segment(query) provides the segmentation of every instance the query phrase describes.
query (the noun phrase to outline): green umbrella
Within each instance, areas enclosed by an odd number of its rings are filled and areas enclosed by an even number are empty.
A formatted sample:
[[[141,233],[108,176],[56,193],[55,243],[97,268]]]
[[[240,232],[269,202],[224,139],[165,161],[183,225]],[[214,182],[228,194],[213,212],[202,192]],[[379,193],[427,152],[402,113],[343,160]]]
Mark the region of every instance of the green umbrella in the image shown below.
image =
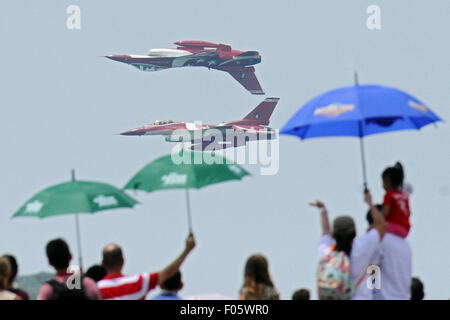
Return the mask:
[[[105,183],[75,180],[74,172],[72,169],[72,180],[67,182],[52,186],[45,189],[36,194],[23,205],[12,217],[33,217],[44,218],[58,215],[71,214],[75,214],[76,230],[79,258],[79,264],[82,268],[81,248],[80,231],[78,217],[78,213],[94,213],[99,211],[106,210],[129,207],[133,207],[138,202],[122,191],[111,185]]]
[[[245,169],[227,159],[215,154],[213,163],[209,164],[202,160],[200,164],[193,161],[203,156],[204,152],[195,151],[184,154],[184,159],[189,159],[189,163],[183,162],[178,164],[173,161],[171,154],[158,158],[147,165],[137,172],[133,178],[125,185],[124,189],[141,190],[149,192],[160,190],[173,189],[185,189],[186,197],[187,214],[189,231],[192,233],[192,227],[190,205],[189,193],[188,189],[192,188],[197,189],[210,185],[231,180],[239,180],[249,174]],[[183,156],[182,152],[179,156]]]

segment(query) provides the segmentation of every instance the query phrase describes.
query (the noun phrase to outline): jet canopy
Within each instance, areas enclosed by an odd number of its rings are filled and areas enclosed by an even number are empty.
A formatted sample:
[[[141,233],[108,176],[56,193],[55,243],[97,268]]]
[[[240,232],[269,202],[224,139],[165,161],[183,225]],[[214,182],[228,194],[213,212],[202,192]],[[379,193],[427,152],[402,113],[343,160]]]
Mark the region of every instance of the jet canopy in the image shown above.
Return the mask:
[[[189,52],[184,50],[174,49],[151,49],[148,54],[148,56],[153,57],[179,57],[193,54]]]
[[[173,120],[157,120],[153,122],[148,125],[164,125],[174,123],[176,122]]]

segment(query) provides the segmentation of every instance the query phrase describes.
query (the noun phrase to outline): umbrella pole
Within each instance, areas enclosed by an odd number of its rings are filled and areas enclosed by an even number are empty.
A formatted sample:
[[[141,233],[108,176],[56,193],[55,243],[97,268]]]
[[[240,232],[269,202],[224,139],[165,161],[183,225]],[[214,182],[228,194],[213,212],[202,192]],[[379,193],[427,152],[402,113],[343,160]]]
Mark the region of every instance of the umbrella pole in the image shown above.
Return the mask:
[[[190,201],[188,188],[185,189],[186,197],[187,214],[188,224],[189,234],[193,234],[192,223],[191,214],[190,205]]]
[[[357,86],[359,85],[358,73],[356,72],[354,72],[354,85]]]
[[[363,174],[364,188],[364,192],[366,192],[368,191],[367,178],[366,168],[365,151],[364,146],[363,137],[360,137],[360,149],[362,165]]]
[[[75,214],[76,233],[77,240],[78,254],[79,264],[79,268],[82,269],[82,255],[81,244],[80,231],[79,222],[78,213]]]
[[[78,217],[78,213],[75,213],[75,218],[76,232],[77,244],[78,250],[79,264],[79,268],[82,269],[82,257],[80,233],[79,221]],[[73,168],[71,171],[71,180],[74,181],[75,181],[75,171]]]

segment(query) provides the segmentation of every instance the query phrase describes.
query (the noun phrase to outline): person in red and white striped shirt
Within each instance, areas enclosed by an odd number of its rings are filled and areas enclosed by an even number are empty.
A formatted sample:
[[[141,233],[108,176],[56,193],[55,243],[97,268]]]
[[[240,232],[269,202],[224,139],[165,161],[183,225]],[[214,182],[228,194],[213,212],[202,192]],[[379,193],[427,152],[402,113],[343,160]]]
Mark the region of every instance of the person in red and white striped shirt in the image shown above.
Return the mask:
[[[104,300],[143,300],[148,292],[164,282],[177,272],[187,256],[195,246],[195,239],[191,233],[186,240],[185,248],[178,258],[160,272],[151,273],[145,272],[136,275],[126,276],[121,273],[124,263],[123,253],[120,247],[116,244],[108,244],[103,250],[103,258],[102,265],[107,269],[107,275],[97,283],[98,288]]]

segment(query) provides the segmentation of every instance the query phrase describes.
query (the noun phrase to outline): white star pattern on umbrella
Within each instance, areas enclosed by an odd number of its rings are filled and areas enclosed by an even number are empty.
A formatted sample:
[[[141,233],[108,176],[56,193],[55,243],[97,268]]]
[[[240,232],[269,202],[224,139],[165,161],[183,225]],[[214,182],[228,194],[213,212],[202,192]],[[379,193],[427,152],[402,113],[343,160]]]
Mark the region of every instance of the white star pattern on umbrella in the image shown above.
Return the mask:
[[[26,207],[25,212],[32,213],[38,213],[41,209],[43,207],[43,203],[41,201],[35,200],[34,201],[27,204]]]
[[[231,171],[237,174],[241,174],[242,172],[242,171],[238,166],[234,165],[229,165],[228,167],[230,171]]]
[[[115,197],[113,196],[109,196],[99,195],[93,199],[93,202],[97,204],[99,207],[110,206],[114,206],[118,204],[118,203]]]
[[[182,185],[186,183],[187,179],[187,175],[185,174],[178,174],[174,172],[170,173],[161,177],[162,180],[164,185]]]

